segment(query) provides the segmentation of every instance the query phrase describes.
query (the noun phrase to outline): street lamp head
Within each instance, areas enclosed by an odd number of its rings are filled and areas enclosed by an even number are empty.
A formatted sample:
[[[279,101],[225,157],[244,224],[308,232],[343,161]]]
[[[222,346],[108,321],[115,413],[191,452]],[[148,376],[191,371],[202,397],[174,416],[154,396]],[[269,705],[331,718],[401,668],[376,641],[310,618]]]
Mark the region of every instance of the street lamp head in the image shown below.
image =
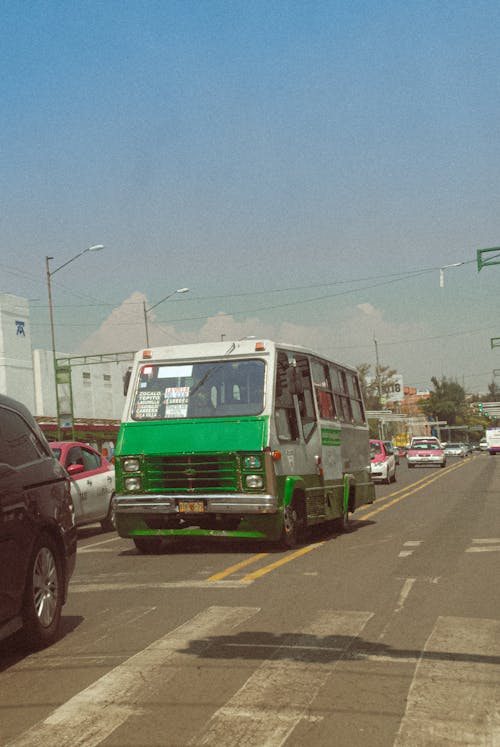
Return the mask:
[[[181,294],[188,292],[190,289],[186,287],[175,290],[177,291],[176,292],[176,293]]]
[[[89,251],[90,252],[103,250],[105,248],[104,245],[100,244],[96,244],[98,245],[93,245],[87,248],[85,251]]]

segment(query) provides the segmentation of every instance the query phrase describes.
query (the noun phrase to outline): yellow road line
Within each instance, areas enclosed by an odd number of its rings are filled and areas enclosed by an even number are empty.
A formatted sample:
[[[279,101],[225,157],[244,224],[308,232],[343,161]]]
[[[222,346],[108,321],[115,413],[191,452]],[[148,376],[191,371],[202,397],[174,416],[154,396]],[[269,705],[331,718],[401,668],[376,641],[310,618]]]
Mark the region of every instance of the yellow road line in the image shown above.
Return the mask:
[[[389,494],[395,496],[399,496],[362,516],[362,520],[368,519],[424,488],[442,477],[449,472],[464,466],[465,462],[449,467],[430,477],[426,476],[422,478],[412,485],[410,490],[407,486]],[[324,545],[326,541],[321,541],[302,548],[288,555],[241,578],[239,582],[251,582],[292,561]],[[218,581],[223,579],[244,567],[270,554],[268,553],[260,553],[230,567],[210,577],[207,581]]]
[[[446,474],[451,471],[458,469],[464,466],[464,462],[460,464],[456,465],[429,478],[428,477],[424,478],[417,483],[411,486],[412,489],[404,488],[391,494],[394,495],[398,495],[398,493],[402,493],[401,495],[371,511],[367,514],[363,513],[362,519],[365,520],[370,518],[385,510],[387,508],[399,502],[405,498],[417,492],[426,487],[435,481],[442,478]]]
[[[322,541],[300,549],[289,555],[256,571],[248,575],[241,579],[241,582],[245,582],[252,581],[293,560],[314,550],[324,544],[326,543]]]
[[[223,579],[227,576],[250,564],[255,562],[260,559],[266,557],[270,553],[261,553],[250,557],[208,578],[208,581],[218,581]]]

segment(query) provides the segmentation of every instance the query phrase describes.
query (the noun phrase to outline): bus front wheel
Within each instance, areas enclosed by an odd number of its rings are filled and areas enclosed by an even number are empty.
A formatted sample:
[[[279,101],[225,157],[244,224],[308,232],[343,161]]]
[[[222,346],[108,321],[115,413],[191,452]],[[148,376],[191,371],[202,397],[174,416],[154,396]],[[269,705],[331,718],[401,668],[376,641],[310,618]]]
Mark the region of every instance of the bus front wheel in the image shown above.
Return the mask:
[[[300,510],[299,500],[293,499],[291,503],[284,507],[282,531],[280,543],[283,547],[289,549],[295,547],[301,539],[304,521],[303,514]]]

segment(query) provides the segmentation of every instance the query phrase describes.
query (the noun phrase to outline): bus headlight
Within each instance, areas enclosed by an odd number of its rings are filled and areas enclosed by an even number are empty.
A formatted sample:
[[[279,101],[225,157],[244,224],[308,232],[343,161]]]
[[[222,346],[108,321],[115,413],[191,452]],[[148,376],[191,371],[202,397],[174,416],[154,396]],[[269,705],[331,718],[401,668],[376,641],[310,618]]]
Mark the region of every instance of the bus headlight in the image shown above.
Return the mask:
[[[260,455],[248,455],[244,457],[244,469],[254,469],[258,470],[262,468],[262,463]]]
[[[254,489],[258,489],[263,488],[264,484],[263,477],[260,475],[246,475],[245,478],[245,483],[247,488]]]
[[[125,472],[132,472],[139,471],[139,460],[136,458],[127,458],[129,459],[124,459],[122,463],[122,467]]]
[[[135,491],[140,490],[141,486],[141,481],[139,477],[129,477],[124,480],[124,485],[127,491]]]

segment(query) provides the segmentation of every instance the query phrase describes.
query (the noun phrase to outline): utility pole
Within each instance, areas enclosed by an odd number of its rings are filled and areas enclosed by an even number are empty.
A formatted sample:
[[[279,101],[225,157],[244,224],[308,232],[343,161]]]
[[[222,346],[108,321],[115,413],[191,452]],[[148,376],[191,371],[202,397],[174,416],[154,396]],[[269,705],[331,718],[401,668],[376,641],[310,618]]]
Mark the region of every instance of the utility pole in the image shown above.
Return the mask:
[[[380,401],[382,397],[382,391],[380,377],[380,367],[378,351],[378,342],[374,336],[375,353],[376,359],[376,379],[378,395]]]
[[[374,339],[376,362],[376,379],[379,401],[379,405],[382,406],[382,391],[380,377],[380,367],[378,351],[378,343],[374,335],[373,341]],[[379,421],[379,434],[381,439],[385,438],[384,437],[384,426],[383,421]]]

